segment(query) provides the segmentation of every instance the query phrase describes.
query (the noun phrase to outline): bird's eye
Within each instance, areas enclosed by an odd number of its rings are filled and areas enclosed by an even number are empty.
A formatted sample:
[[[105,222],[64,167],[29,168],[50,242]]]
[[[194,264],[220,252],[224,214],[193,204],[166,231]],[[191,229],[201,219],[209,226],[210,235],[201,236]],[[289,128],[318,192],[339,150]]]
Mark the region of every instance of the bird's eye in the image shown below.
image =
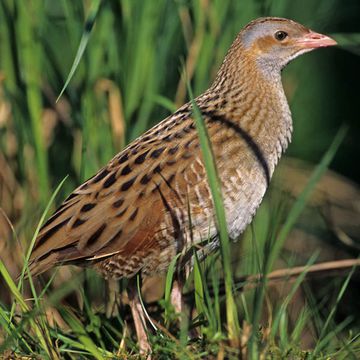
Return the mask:
[[[274,36],[276,40],[281,41],[282,41],[289,35],[286,32],[282,31],[277,31]]]

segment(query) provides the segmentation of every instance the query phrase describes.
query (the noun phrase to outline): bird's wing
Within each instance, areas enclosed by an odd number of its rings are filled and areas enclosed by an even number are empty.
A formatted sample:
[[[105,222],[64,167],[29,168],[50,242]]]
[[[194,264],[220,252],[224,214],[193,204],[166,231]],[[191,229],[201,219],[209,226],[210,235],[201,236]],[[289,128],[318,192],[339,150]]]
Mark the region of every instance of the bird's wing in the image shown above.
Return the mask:
[[[189,190],[189,179],[185,180],[183,175],[199,155],[199,146],[196,130],[188,111],[179,111],[137,139],[115,157],[94,176],[74,191],[49,219],[40,231],[31,256],[30,270],[36,275],[59,263],[79,261],[89,259],[103,258],[121,252],[130,253],[140,246],[151,247],[153,239],[146,236],[150,229],[161,229],[164,213],[169,211],[169,205],[185,199],[184,194]],[[192,186],[205,180],[205,170],[197,169],[198,173],[190,182]],[[176,191],[172,185],[176,183]]]

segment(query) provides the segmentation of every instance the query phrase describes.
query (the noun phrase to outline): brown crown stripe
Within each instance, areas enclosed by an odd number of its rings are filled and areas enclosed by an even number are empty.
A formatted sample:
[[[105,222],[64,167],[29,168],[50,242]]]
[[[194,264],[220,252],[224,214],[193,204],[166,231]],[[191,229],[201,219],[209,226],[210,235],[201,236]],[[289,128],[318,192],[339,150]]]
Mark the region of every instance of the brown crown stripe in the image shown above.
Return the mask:
[[[255,24],[259,24],[267,22],[286,22],[290,21],[287,19],[272,17],[263,17],[265,18],[260,18],[252,21],[245,26],[242,31],[251,27]]]
[[[105,168],[93,178],[92,182],[95,183],[96,183],[105,178],[110,172],[107,168]]]
[[[114,171],[106,180],[103,185],[103,188],[108,188],[116,182],[116,174]]]
[[[104,223],[94,232],[88,240],[87,243],[88,246],[92,246],[98,239],[101,235],[105,229],[107,225]]]
[[[83,212],[87,212],[94,208],[96,205],[96,203],[86,203],[88,204],[84,204],[81,209],[80,211]]]
[[[128,164],[122,169],[122,170],[120,174],[122,176],[129,175],[127,174],[131,173],[132,170]]]
[[[138,176],[134,176],[133,178],[123,184],[120,189],[121,191],[125,191],[129,189],[134,183],[137,177]]]
[[[79,219],[80,218],[76,219],[72,226],[72,228],[75,228],[85,223],[86,221],[87,220]]]
[[[124,199],[120,199],[118,200],[113,203],[113,207],[116,208],[117,208],[121,207],[124,202]]]

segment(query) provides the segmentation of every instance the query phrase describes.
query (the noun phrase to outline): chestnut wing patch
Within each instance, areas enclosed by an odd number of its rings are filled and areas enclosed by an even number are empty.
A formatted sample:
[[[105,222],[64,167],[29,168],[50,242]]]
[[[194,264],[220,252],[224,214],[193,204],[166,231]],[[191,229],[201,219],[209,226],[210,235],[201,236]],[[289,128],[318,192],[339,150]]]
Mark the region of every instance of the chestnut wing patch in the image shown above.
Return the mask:
[[[172,186],[176,179],[195,157],[195,151],[191,153],[185,145],[194,134],[195,129],[191,125],[186,127],[187,131],[179,130],[180,135],[172,137],[178,139],[170,143],[164,142],[162,138],[168,136],[166,131],[162,133],[156,128],[150,130],[148,135],[142,137],[150,143],[142,143],[140,138],[125,149],[96,174],[72,193],[43,227],[40,232],[31,257],[32,267],[41,269],[41,272],[59,263],[109,256],[115,253],[133,251],[137,250],[139,243],[150,247],[154,240],[150,232],[156,232],[163,224],[164,215],[168,210],[164,209],[163,200],[156,189],[161,188],[163,196],[174,197]],[[156,142],[151,135],[151,131],[158,134]],[[174,165],[180,158],[180,164]],[[47,266],[36,263],[43,262]],[[171,131],[176,133],[173,126]],[[47,260],[51,256],[52,262]]]

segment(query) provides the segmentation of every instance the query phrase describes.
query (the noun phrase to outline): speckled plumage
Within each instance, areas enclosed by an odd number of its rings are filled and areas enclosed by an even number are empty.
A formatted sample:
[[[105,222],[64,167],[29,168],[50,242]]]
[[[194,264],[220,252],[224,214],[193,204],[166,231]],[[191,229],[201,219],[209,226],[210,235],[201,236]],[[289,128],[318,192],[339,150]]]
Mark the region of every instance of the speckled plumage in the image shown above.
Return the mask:
[[[37,264],[46,264],[47,258],[51,267],[58,262],[75,261],[96,262],[96,267],[108,277],[132,276],[140,270],[147,275],[157,272],[165,271],[171,260],[177,253],[189,249],[192,239],[195,244],[216,235],[211,198],[196,131],[191,115],[191,107],[187,103],[174,114],[136,140],[113,159],[98,174],[74,191],[43,228],[40,233],[32,257],[42,259]],[[206,121],[223,187],[224,200],[231,237],[236,238],[250,221],[262,198],[280,153],[287,145],[291,130],[290,112],[281,110],[286,104],[281,86],[275,90],[282,95],[274,94],[274,87],[265,86],[254,92],[245,81],[241,86],[228,87],[222,84],[223,93],[212,88],[196,100]],[[256,150],[264,157],[264,165],[257,158]],[[189,202],[191,220],[193,228],[189,228],[188,204]],[[257,118],[268,118],[272,120],[258,123]]]
[[[95,175],[74,191],[41,229],[31,257],[31,272],[36,275],[56,265],[71,263],[93,266],[108,278],[132,277],[139,272],[144,276],[165,272],[172,259],[179,253],[185,254],[194,245],[201,249],[203,256],[218,245],[212,202],[190,102],[131,143]],[[296,56],[318,47],[334,45],[334,41],[326,36],[312,32],[303,26],[290,20],[278,18],[262,18],[252,22],[241,31],[232,45],[211,87],[195,100],[206,123],[220,177],[229,233],[235,240],[250,222],[264,195],[278,160],[290,141],[292,126],[291,115],[281,82],[281,69]],[[138,323],[137,331],[141,333],[141,327]]]
[[[71,262],[94,266],[107,277],[131,277],[141,271],[143,275],[165,272],[172,258],[179,252],[184,253],[194,246],[211,237],[215,248],[217,240],[212,202],[190,103],[188,103],[130,144],[94,176],[74,191],[41,229],[31,257],[31,269],[36,275],[55,265]],[[251,220],[262,199],[280,155],[286,148],[290,139],[292,128],[291,115],[281,83],[280,71],[287,61],[273,61],[259,55],[259,51],[265,51],[276,41],[265,31],[273,31],[279,26],[288,28],[295,33],[310,33],[308,29],[290,20],[275,18],[264,18],[251,23],[239,34],[229,51],[212,86],[195,100],[207,125],[221,181],[229,233],[232,238],[237,238]],[[257,42],[252,39],[257,36],[257,27],[264,33]],[[298,53],[309,49],[296,49]]]

